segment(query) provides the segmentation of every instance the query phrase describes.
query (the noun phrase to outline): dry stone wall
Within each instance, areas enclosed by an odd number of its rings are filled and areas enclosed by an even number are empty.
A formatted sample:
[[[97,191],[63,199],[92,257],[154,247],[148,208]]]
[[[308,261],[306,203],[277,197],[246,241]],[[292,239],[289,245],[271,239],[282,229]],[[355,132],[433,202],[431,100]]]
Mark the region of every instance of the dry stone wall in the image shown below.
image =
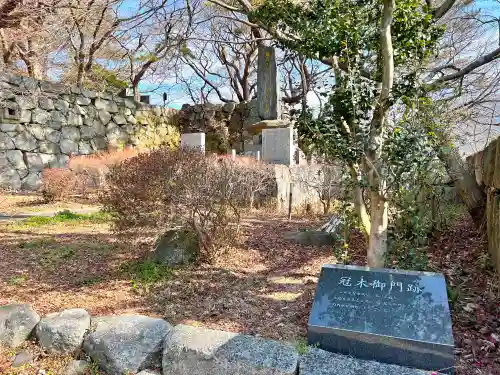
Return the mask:
[[[154,107],[105,92],[101,93],[33,79],[26,77],[0,73],[0,188],[16,190],[35,190],[41,182],[41,173],[44,168],[59,168],[67,166],[70,155],[85,155],[105,150],[109,147],[119,147],[127,145],[136,145],[142,129],[152,122],[157,126],[167,128],[171,126],[172,110],[159,107]]]
[[[500,271],[500,137],[493,141],[483,150],[472,155],[466,159],[470,169],[474,171],[477,184],[484,188],[487,195],[487,205],[486,210],[488,246],[490,252],[497,269]]]

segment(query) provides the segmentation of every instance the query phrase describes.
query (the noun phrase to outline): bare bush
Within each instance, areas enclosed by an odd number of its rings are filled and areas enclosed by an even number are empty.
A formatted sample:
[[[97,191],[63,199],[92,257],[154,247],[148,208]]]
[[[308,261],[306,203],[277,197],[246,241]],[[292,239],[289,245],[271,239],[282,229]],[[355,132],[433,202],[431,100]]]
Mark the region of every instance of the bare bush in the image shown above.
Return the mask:
[[[110,167],[127,159],[137,155],[137,150],[129,149],[111,151],[89,155],[83,155],[71,157],[68,164],[68,168],[53,168],[45,169],[42,174],[42,184],[41,191],[44,198],[48,202],[67,199],[72,196],[79,196],[85,198],[89,198],[95,196],[104,183],[106,174]]]
[[[196,233],[200,244],[199,259],[208,262],[212,261],[234,243],[237,237],[241,216],[240,209],[247,204],[248,190],[251,180],[248,175],[248,170],[232,160],[215,156],[207,156],[196,151],[184,150],[172,151],[166,148],[159,148],[132,158],[112,167],[107,178],[107,185],[101,196],[101,201],[106,209],[112,213],[116,230],[120,232],[144,233],[143,229],[152,229],[158,236],[173,227],[180,227]]]

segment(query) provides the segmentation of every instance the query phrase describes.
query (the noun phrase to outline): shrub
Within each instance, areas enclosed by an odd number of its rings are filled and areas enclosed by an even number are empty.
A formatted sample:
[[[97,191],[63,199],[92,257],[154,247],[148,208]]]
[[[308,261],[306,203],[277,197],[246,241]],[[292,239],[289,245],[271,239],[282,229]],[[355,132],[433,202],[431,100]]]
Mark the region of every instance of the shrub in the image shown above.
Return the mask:
[[[115,230],[126,233],[144,233],[144,229],[151,229],[157,236],[174,227],[180,227],[192,231],[197,234],[200,246],[198,258],[203,261],[212,261],[236,241],[240,220],[240,209],[247,203],[249,181],[248,170],[230,159],[210,156],[194,151],[179,150],[171,151],[166,148],[159,148],[136,156],[112,167],[108,175],[106,188],[100,198],[104,206],[114,217]]]
[[[111,166],[137,155],[137,150],[130,148],[125,149],[93,154],[94,155],[83,155],[71,157],[68,164],[68,168],[61,168],[45,169],[42,174],[42,185],[41,192],[44,199],[48,202],[63,200],[71,196],[80,196],[84,198],[88,198],[96,194],[103,184],[105,180],[105,176]]]

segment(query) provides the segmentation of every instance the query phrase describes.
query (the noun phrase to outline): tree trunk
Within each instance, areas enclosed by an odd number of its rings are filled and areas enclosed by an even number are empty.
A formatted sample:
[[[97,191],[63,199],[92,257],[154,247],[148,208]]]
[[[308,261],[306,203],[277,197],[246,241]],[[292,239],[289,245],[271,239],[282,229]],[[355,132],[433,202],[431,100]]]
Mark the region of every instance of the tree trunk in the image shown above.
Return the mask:
[[[486,195],[483,190],[479,187],[476,181],[475,175],[468,167],[456,148],[440,147],[439,154],[440,159],[444,164],[448,174],[457,189],[462,200],[467,207],[468,211],[477,227],[480,228],[484,226],[486,207]]]
[[[380,268],[384,267],[385,255],[387,247],[388,208],[388,203],[384,197],[377,192],[371,192],[371,228],[369,238],[368,251],[367,253],[368,265],[370,267]]]

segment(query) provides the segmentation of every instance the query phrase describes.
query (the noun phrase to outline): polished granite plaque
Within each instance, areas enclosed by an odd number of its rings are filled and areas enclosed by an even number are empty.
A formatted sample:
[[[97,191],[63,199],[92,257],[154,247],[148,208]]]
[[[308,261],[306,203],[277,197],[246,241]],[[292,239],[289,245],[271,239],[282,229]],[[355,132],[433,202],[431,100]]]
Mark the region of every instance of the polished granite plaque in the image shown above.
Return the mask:
[[[308,325],[308,340],[310,345],[316,345],[321,349],[350,355],[360,358],[453,374],[454,361],[452,328],[445,280],[442,274],[425,272],[405,271],[386,269],[373,269],[355,266],[326,265],[322,268]]]

